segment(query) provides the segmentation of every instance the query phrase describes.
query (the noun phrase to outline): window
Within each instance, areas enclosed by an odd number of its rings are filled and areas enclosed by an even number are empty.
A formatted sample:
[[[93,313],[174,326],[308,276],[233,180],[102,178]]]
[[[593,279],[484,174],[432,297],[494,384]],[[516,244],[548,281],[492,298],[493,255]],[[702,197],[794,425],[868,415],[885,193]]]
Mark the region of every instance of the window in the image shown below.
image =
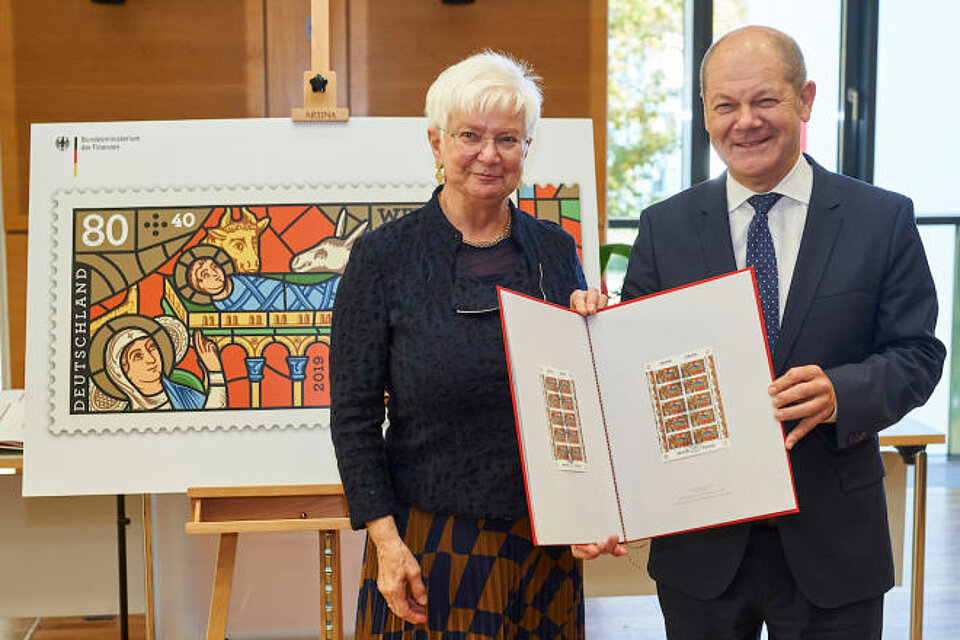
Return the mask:
[[[684,0],[609,0],[609,59],[607,177],[607,243],[632,243],[636,233],[636,221],[642,209],[689,186],[683,183],[683,131],[691,116],[683,102],[684,84],[684,48],[692,45],[684,40]],[[713,5],[714,16],[713,31],[717,36],[744,24],[765,24],[785,30],[797,40],[806,57],[808,75],[819,87],[811,121],[805,132],[805,148],[827,169],[837,168],[837,145],[841,0],[814,0],[801,4],[786,0],[716,0]],[[627,260],[614,257],[607,268],[606,283],[610,293],[619,293]],[[725,168],[715,153],[711,152],[711,176],[718,176]],[[693,87],[694,96],[699,94],[699,87]]]
[[[960,202],[954,185],[956,170],[955,152],[960,143],[960,127],[956,126],[955,106],[960,98],[960,88],[945,76],[943,64],[960,14],[960,5],[932,0],[920,0],[911,3],[883,1],[879,3],[877,62],[877,94],[884,96],[876,105],[875,154],[875,181],[878,185],[907,195],[913,199],[923,241],[938,293],[939,311],[936,334],[948,347],[947,363],[940,383],[927,403],[910,414],[912,418],[938,429],[946,430],[950,417],[950,389],[951,335],[954,318],[954,279],[957,230],[955,224],[925,224],[931,217],[954,218],[960,213]],[[928,447],[929,453],[945,453],[943,444]],[[952,447],[960,446],[951,436]]]
[[[608,139],[607,242],[631,244],[636,234],[636,219],[643,208],[684,188],[683,133],[691,115],[683,101],[685,74],[683,63],[684,48],[693,44],[684,40],[684,6],[713,6],[713,33],[718,36],[744,24],[762,24],[780,29],[794,37],[805,54],[808,76],[818,86],[812,116],[804,131],[804,150],[828,170],[838,170],[838,145],[844,104],[841,100],[842,0],[718,0],[686,3],[681,0],[609,0],[609,57],[610,65]],[[939,296],[938,336],[949,348],[954,317],[955,259],[959,246],[960,207],[953,187],[954,151],[960,144],[960,129],[951,110],[960,98],[960,89],[944,75],[945,48],[960,17],[960,5],[931,0],[908,3],[881,0],[879,5],[876,94],[884,96],[876,105],[874,156],[871,160],[875,184],[913,197],[921,233]],[[950,420],[950,373],[949,366],[929,402],[911,414],[916,420],[942,429]],[[608,267],[605,281],[611,294],[619,293],[627,260],[614,258]],[[710,176],[720,175],[725,167],[711,151]],[[942,452],[943,447],[932,447],[931,452]]]
[[[608,53],[609,69],[607,162],[607,243],[631,243],[636,233],[636,221],[642,209],[682,189],[683,157],[681,143],[685,116],[682,101],[684,77],[684,45],[683,0],[610,0]],[[606,280],[609,292],[619,292],[626,264],[625,259],[614,258],[609,266]]]

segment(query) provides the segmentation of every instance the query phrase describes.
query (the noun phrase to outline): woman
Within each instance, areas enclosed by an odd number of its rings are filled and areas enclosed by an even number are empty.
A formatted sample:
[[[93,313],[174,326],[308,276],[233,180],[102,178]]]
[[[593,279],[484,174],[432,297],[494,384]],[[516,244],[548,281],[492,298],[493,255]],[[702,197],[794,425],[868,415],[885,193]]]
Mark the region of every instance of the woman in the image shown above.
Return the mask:
[[[573,239],[557,226],[520,213],[508,199],[521,179],[524,159],[540,114],[541,94],[529,69],[502,55],[484,51],[444,70],[429,89],[426,101],[428,137],[442,182],[425,207],[357,239],[335,301],[331,346],[332,378],[332,434],[353,526],[368,532],[358,609],[357,639],[389,634],[390,638],[484,637],[583,638],[581,566],[567,547],[534,547],[532,543],[495,287],[499,285],[566,306],[573,291],[586,288]],[[383,436],[385,392],[390,426]]]

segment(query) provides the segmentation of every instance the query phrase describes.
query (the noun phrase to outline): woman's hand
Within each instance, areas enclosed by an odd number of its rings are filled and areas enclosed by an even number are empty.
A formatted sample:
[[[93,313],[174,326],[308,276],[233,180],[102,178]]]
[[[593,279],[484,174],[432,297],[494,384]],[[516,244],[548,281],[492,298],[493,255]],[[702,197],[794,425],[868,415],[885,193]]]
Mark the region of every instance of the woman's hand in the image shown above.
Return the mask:
[[[393,516],[385,516],[366,523],[367,530],[377,549],[378,569],[377,585],[392,612],[399,617],[414,624],[426,623],[427,592],[422,580],[420,566],[408,548],[399,536]]]
[[[590,544],[581,544],[571,545],[571,551],[574,557],[580,559],[594,559],[600,555],[609,554],[618,557],[629,554],[627,548],[619,542],[618,536],[612,535],[606,541]]]
[[[574,311],[585,316],[594,314],[600,309],[604,308],[608,302],[608,295],[599,292],[595,287],[591,287],[587,290],[575,290],[570,297],[570,308]]]
[[[194,332],[194,347],[201,362],[208,372],[218,372],[222,370],[222,366],[217,351],[216,345],[198,330]]]

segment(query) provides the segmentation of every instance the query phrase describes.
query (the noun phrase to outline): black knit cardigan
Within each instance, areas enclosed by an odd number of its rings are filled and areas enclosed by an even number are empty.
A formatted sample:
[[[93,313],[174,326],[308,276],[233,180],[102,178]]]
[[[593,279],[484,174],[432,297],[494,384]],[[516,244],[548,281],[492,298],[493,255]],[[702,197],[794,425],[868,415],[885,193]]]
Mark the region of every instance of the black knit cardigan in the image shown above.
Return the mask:
[[[463,237],[444,215],[438,201],[439,188],[424,207],[365,235],[356,241],[336,296],[331,341],[332,437],[354,528],[362,528],[365,522],[394,513],[395,505],[406,504],[426,511],[472,518],[519,519],[527,511],[496,291],[457,268],[456,254]],[[567,307],[572,290],[586,286],[573,238],[557,225],[522,213],[511,204],[512,236],[523,252],[522,264],[503,282],[506,287]],[[384,436],[385,407],[390,424]]]

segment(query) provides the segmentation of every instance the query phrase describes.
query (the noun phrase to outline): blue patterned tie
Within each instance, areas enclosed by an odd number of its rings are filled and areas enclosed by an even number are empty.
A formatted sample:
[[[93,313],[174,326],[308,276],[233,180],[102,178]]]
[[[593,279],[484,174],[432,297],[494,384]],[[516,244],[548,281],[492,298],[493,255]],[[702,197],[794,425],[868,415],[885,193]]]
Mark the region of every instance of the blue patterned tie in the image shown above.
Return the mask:
[[[772,193],[753,195],[747,200],[756,212],[751,221],[748,228],[746,259],[746,265],[754,267],[769,350],[773,352],[779,333],[779,294],[777,260],[768,224],[768,213],[772,207],[780,198],[782,194]]]

